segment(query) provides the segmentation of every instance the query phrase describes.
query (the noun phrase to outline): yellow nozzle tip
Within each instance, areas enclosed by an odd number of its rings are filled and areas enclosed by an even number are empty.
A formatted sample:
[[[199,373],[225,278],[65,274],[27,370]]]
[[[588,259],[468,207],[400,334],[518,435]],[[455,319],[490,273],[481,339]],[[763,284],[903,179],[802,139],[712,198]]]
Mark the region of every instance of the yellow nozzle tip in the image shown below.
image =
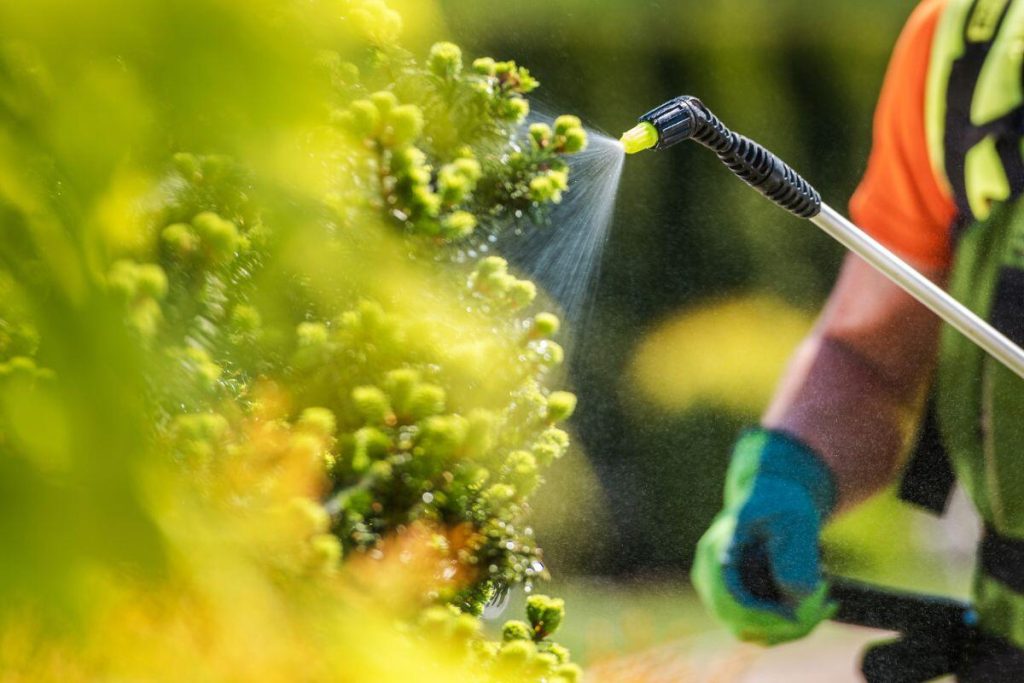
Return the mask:
[[[642,122],[622,135],[620,141],[624,148],[626,154],[634,154],[655,146],[659,140],[659,135],[657,130],[650,122]]]

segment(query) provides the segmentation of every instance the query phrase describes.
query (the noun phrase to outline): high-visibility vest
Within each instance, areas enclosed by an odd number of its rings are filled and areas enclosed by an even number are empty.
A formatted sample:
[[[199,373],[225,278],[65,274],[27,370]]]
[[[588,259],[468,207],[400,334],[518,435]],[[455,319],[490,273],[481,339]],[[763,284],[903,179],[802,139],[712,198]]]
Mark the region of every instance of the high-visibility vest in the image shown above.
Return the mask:
[[[959,209],[959,219],[952,232],[954,257],[949,286],[953,295],[1016,342],[1024,346],[1024,172],[1024,0],[949,0],[935,35],[926,91],[926,127],[930,159],[939,180],[947,183]],[[943,329],[935,397],[939,430],[959,481],[963,484],[999,547],[1024,550],[1024,382],[950,327]],[[975,580],[975,595],[982,628],[1024,646],[1024,564],[1015,558],[997,558],[1000,567],[990,571],[982,561]]]

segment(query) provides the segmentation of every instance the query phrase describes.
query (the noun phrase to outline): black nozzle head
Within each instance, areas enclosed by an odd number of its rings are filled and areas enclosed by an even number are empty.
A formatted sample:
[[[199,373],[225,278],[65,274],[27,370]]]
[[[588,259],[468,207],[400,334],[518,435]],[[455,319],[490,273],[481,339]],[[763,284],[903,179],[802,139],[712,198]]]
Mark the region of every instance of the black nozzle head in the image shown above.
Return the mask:
[[[650,123],[658,131],[659,143],[653,148],[658,150],[665,149],[693,137],[705,117],[706,108],[700,100],[691,96],[682,96],[673,99],[663,104],[640,117],[640,122]]]

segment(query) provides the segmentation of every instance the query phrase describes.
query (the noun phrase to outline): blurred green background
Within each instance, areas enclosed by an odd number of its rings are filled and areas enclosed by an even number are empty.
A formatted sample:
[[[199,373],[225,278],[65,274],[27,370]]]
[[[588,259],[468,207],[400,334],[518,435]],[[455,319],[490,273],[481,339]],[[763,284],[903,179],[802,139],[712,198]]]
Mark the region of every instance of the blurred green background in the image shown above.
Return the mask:
[[[720,488],[732,441],[742,427],[756,421],[793,346],[808,329],[836,274],[843,251],[815,228],[778,210],[730,176],[709,153],[686,146],[627,158],[614,226],[604,256],[595,304],[576,326],[571,372],[582,401],[574,424],[594,472],[567,463],[541,495],[539,523],[552,570],[558,573],[660,574],[683,579],[696,541],[718,508]],[[445,0],[440,2],[450,35],[471,53],[513,58],[528,66],[542,83],[540,108],[579,113],[590,126],[617,136],[647,110],[680,93],[700,96],[728,125],[766,144],[811,180],[830,204],[843,210],[863,171],[870,148],[872,114],[891,49],[915,2],[827,0],[811,4],[797,0],[722,1],[540,0],[481,1]],[[894,548],[883,539],[910,526],[910,514],[884,498],[832,533],[832,565],[845,572],[879,576],[912,574],[913,543]],[[572,522],[545,531],[548,518]]]

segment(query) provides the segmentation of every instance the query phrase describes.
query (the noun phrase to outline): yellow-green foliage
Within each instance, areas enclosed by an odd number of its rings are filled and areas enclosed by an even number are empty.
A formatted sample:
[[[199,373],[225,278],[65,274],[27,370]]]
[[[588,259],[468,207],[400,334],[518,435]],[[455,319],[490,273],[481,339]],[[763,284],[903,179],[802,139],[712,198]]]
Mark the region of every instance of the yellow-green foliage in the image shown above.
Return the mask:
[[[722,300],[681,312],[653,329],[637,347],[628,373],[638,397],[663,410],[679,412],[701,405],[723,407],[754,417],[766,405],[794,348],[811,327],[813,320],[804,313],[774,298],[759,296],[748,296]],[[757,354],[750,353],[750,340],[756,340]]]
[[[528,498],[569,440],[556,424],[571,415],[576,398],[552,386],[564,353],[554,340],[560,321],[535,307],[536,287],[495,256],[465,265],[453,258],[460,244],[526,214],[541,215],[570,188],[566,158],[587,144],[579,119],[564,116],[546,131],[522,129],[535,79],[516,63],[467,58],[450,42],[413,54],[395,45],[401,18],[379,0],[275,1],[44,0],[0,5],[0,548],[0,680],[481,680],[576,680],[565,650],[545,640],[561,620],[561,605],[545,603],[525,650],[484,640],[475,615],[496,592],[546,574],[527,519]]]

